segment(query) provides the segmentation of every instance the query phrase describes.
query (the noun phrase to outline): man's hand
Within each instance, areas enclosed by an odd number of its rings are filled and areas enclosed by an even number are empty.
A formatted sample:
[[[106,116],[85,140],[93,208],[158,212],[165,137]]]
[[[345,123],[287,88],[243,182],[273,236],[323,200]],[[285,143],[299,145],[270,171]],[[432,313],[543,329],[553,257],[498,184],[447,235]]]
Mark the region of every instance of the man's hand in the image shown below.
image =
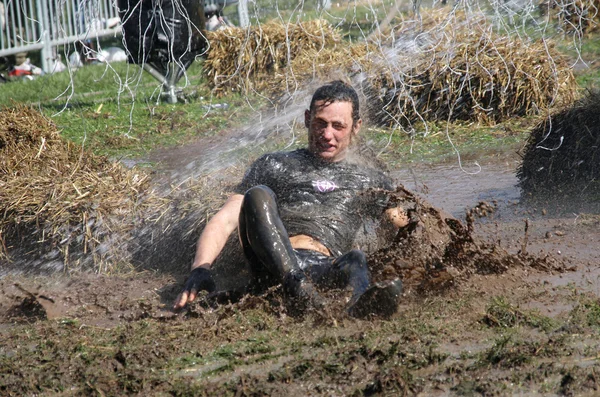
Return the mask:
[[[185,306],[188,302],[192,302],[196,297],[197,293],[204,290],[212,293],[215,290],[216,286],[210,271],[203,267],[198,267],[193,269],[185,285],[184,289],[177,298],[172,309],[178,310]]]
[[[403,227],[407,225],[409,221],[408,217],[405,211],[400,207],[396,207],[392,208],[388,208],[385,212],[387,218],[395,227],[399,228]]]
[[[224,205],[207,223],[198,240],[196,248],[196,253],[192,267],[193,269],[184,289],[178,297],[173,306],[175,310],[180,309],[186,305],[186,303],[193,301],[199,291],[204,290],[211,292],[215,290],[215,284],[210,272],[209,268],[221,252],[229,236],[238,226],[238,221],[244,196],[240,194],[233,194]]]

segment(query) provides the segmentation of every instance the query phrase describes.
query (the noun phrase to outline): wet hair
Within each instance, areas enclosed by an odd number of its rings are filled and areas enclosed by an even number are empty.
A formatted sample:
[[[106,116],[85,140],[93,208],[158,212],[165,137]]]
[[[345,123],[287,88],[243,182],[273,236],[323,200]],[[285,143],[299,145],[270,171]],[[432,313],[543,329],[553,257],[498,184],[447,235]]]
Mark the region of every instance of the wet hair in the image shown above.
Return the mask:
[[[340,80],[334,80],[318,88],[313,95],[310,104],[309,112],[314,115],[315,107],[315,103],[318,101],[324,101],[324,106],[335,102],[350,102],[352,105],[352,115],[353,123],[356,123],[360,119],[358,94],[352,86]]]

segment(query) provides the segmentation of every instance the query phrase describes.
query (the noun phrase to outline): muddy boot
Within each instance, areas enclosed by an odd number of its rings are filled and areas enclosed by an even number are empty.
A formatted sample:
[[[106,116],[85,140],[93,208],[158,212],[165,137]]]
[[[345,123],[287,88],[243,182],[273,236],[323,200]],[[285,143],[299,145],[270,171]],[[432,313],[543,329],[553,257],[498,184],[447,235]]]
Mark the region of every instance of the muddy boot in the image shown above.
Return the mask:
[[[372,315],[374,316],[387,318],[396,313],[401,295],[403,290],[401,279],[396,279],[391,281],[382,283],[377,283],[371,286],[362,294],[352,298],[348,310],[348,314],[353,317],[362,318]]]
[[[300,315],[310,308],[321,309],[326,305],[323,299],[319,294],[313,284],[308,280],[303,272],[299,271],[292,271],[286,275],[283,284],[283,289],[286,302],[285,302],[292,315]]]

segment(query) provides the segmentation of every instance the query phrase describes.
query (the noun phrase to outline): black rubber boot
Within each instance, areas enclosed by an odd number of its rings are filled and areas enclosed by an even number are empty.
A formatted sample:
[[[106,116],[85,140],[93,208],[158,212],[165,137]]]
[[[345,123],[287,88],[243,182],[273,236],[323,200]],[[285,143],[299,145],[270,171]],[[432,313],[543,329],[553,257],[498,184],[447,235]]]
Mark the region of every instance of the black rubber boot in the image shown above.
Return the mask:
[[[383,283],[377,283],[371,286],[363,293],[352,298],[348,310],[348,314],[353,317],[362,318],[369,316],[383,317],[386,318],[391,316],[397,312],[399,302],[403,289],[401,279],[396,279],[391,281]]]
[[[287,274],[283,283],[283,289],[287,307],[291,310],[291,314],[301,314],[310,308],[320,309],[324,308],[325,304],[324,300],[319,294],[314,286],[307,278],[302,271],[292,271]]]

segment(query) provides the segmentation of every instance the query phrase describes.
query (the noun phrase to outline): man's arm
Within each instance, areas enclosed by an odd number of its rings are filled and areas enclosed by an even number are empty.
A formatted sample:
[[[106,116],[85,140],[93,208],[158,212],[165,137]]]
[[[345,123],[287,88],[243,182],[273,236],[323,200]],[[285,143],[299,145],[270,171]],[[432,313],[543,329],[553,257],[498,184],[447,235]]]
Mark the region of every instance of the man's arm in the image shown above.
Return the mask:
[[[237,226],[243,198],[243,195],[237,194],[233,194],[224,205],[210,220],[206,225],[198,240],[196,250],[195,258],[191,267],[192,275],[186,284],[185,288],[177,298],[174,304],[174,309],[181,309],[186,303],[194,300],[199,290],[198,284],[203,281],[197,278],[207,275],[212,264],[224,247],[230,234],[234,231]]]

